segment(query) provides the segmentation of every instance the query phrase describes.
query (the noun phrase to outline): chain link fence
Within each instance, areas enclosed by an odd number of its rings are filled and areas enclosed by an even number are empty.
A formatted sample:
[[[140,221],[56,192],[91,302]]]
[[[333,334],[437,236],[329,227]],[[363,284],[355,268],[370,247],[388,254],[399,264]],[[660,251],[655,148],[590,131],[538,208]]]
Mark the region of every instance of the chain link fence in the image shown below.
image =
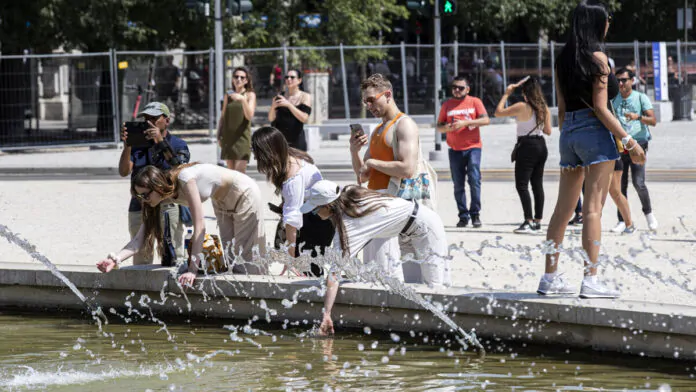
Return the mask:
[[[114,122],[113,76],[111,63],[112,57],[111,53],[93,53],[88,54],[33,55],[21,56],[1,56],[0,61],[0,149],[7,150],[80,144],[89,145],[115,143]]]
[[[129,120],[150,101],[162,101],[173,111],[172,131],[213,137],[219,115],[222,92],[214,92],[214,51],[204,51],[134,52],[0,56],[0,150],[22,149],[77,145],[114,145],[119,139],[119,123]],[[310,122],[369,117],[361,103],[360,82],[373,72],[388,75],[394,89],[394,98],[401,109],[410,115],[433,115],[436,96],[434,46],[421,44],[374,46],[289,47],[224,50],[224,90],[230,89],[232,72],[238,65],[248,68],[257,96],[257,108],[253,123],[257,125],[267,124],[272,98],[284,90],[284,76],[289,69],[299,69],[304,75],[302,88],[313,95],[313,112]],[[539,76],[549,106],[556,106],[556,88],[553,76],[555,60],[563,45],[558,43],[517,44],[513,43],[465,44],[456,43],[442,44],[441,79],[437,99],[445,99],[451,95],[450,85],[456,76],[466,76],[471,87],[470,94],[481,98],[489,113],[493,112],[506,87],[528,75]],[[667,43],[668,81],[671,99],[685,111],[691,109],[696,92],[696,44]],[[655,99],[652,44],[647,42],[607,43],[607,52],[617,68],[628,66],[636,72],[635,88]]]

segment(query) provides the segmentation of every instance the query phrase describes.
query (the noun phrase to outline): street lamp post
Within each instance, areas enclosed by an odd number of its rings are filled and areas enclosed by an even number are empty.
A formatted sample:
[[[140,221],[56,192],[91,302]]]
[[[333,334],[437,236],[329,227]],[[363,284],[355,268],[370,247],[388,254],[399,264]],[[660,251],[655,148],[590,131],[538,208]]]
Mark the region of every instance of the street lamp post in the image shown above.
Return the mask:
[[[437,120],[440,109],[440,105],[439,96],[441,88],[441,31],[440,8],[440,0],[435,0],[433,12],[434,12],[434,53],[434,91],[433,95],[434,101],[434,137],[435,141],[434,150],[430,151],[429,156],[429,160],[434,161],[445,161],[445,155],[441,145],[441,138],[440,134],[437,130]]]

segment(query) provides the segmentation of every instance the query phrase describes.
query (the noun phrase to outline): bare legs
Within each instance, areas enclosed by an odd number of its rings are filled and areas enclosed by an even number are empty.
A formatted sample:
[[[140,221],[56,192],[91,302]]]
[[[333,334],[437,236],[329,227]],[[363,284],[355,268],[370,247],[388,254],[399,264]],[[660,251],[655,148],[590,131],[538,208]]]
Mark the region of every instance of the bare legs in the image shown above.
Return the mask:
[[[583,180],[585,178],[585,189],[584,193],[582,243],[591,265],[587,265],[586,275],[595,275],[601,237],[601,212],[609,190],[614,163],[613,161],[607,161],[589,166],[588,168],[562,169],[560,179],[558,199],[547,232],[547,240],[553,241],[555,248],[559,247],[563,240],[568,222],[572,218],[576,204],[582,190]],[[545,273],[555,273],[557,269],[559,253],[546,254]]]
[[[622,171],[614,171],[612,176],[611,185],[609,191],[611,197],[624,220],[626,227],[631,227],[633,224],[630,210],[630,206],[626,197],[621,192],[621,181]]]

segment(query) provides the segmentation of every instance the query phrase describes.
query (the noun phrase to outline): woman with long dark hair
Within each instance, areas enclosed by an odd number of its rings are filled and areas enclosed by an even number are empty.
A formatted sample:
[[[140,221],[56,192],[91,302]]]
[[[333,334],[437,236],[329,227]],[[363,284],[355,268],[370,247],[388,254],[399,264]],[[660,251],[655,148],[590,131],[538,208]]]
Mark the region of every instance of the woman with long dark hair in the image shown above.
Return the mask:
[[[620,139],[634,163],[641,164],[645,162],[645,153],[638,143],[628,135],[612,112],[610,102],[619,92],[618,82],[610,69],[607,56],[603,50],[603,43],[610,24],[610,18],[606,9],[600,2],[592,0],[582,0],[573,12],[569,37],[556,62],[557,95],[559,122],[561,133],[559,142],[561,171],[558,198],[547,232],[547,240],[553,243],[555,251],[546,255],[545,272],[540,281],[537,292],[542,295],[574,292],[557,273],[559,254],[558,248],[562,243],[567,225],[570,220],[585,180],[582,240],[583,248],[586,253],[585,273],[580,292],[580,298],[617,298],[620,294],[597,279],[597,266],[601,236],[601,214],[609,188],[615,160],[619,158],[615,138]]]
[[[259,172],[266,175],[267,180],[274,185],[276,194],[282,195],[283,200],[282,211],[282,217],[289,254],[293,257],[297,257],[305,250],[311,250],[311,257],[317,257],[316,246],[323,255],[324,249],[330,245],[334,235],[334,227],[330,222],[321,220],[313,214],[304,214],[300,212],[300,208],[305,201],[309,189],[318,181],[322,180],[322,176],[311,157],[306,153],[290,146],[283,135],[278,129],[271,127],[262,127],[254,132],[252,139],[252,148],[258,167]],[[321,275],[322,271],[318,265],[312,264],[311,274],[315,276]]]
[[[302,78],[302,73],[297,69],[290,69],[285,76],[286,96],[282,93],[274,97],[268,116],[269,121],[271,121],[272,126],[279,130],[285,137],[290,147],[303,151],[307,151],[307,144],[304,126],[309,120],[311,112],[311,95],[301,90]]]
[[[414,249],[416,261],[420,266],[424,282],[428,285],[447,285],[451,284],[447,258],[448,248],[444,226],[438,214],[424,205],[392,196],[355,185],[349,185],[341,191],[338,185],[330,181],[322,180],[314,184],[308,192],[307,202],[300,208],[303,213],[315,212],[321,219],[332,221],[337,230],[334,240],[334,247],[340,250],[342,258],[353,258],[371,241],[385,241],[398,236],[403,244],[407,244]],[[336,276],[328,276],[323,319],[320,329],[323,334],[333,333],[333,324],[331,314],[339,284]],[[384,260],[382,265],[373,273],[385,275],[403,282],[403,272],[399,260]],[[365,263],[373,263],[371,259]]]
[[[143,223],[135,236],[118,254],[109,256],[96,265],[103,272],[108,272],[124,260],[129,258],[141,248],[153,250],[155,238],[162,238],[162,229],[159,223],[159,213],[160,203],[165,199],[190,207],[194,226],[188,271],[179,277],[179,282],[184,285],[192,284],[201,265],[203,244],[206,230],[202,203],[211,198],[220,231],[220,238],[225,252],[225,258],[231,265],[234,260],[232,271],[236,273],[265,274],[266,269],[257,265],[265,254],[265,238],[263,220],[263,199],[256,181],[242,173],[211,164],[192,163],[179,166],[167,172],[162,171],[154,166],[147,166],[135,176],[131,186],[132,195],[143,201]],[[157,247],[159,253],[163,254],[164,247],[160,240]]]
[[[228,168],[245,173],[247,165],[251,155],[250,147],[251,125],[256,107],[256,98],[251,75],[245,67],[238,67],[233,70],[232,83],[234,88],[226,93],[223,100],[221,115],[218,127],[218,142],[221,148],[221,159],[225,160]]]
[[[550,135],[552,130],[551,121],[551,115],[543,95],[539,81],[533,77],[527,77],[517,83],[508,86],[496,109],[495,117],[515,117],[517,125],[517,143],[514,150],[515,158],[515,180],[516,188],[522,204],[524,216],[524,222],[514,231],[518,233],[535,233],[541,230],[540,222],[543,216],[544,200],[543,178],[545,164],[548,157],[548,152],[543,134]],[[523,101],[514,104],[506,108],[505,105],[508,98],[518,86],[522,88]],[[528,190],[530,181],[534,198],[534,215],[532,215],[532,201]]]

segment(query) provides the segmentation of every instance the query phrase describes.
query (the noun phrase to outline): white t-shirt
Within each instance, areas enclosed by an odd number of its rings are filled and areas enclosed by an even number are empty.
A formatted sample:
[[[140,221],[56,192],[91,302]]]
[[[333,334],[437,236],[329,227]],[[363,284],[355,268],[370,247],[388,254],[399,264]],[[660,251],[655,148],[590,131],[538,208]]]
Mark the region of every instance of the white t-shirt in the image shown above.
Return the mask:
[[[360,218],[352,218],[344,214],[343,219],[346,231],[345,233],[350,251],[350,257],[355,257],[360,250],[372,239],[379,238],[390,238],[398,236],[404,228],[414,208],[414,203],[405,199],[390,197],[392,198],[379,199],[374,202],[384,203],[385,207],[377,210],[370,214]],[[338,230],[333,240],[334,248],[340,253],[342,250]]]
[[[322,175],[316,166],[301,159],[302,166],[296,175],[286,180],[283,184],[281,191],[284,200],[283,211],[283,220],[284,224],[288,224],[297,229],[301,229],[303,225],[303,217],[300,208],[305,201],[305,195],[309,189],[318,181],[322,180]]]

